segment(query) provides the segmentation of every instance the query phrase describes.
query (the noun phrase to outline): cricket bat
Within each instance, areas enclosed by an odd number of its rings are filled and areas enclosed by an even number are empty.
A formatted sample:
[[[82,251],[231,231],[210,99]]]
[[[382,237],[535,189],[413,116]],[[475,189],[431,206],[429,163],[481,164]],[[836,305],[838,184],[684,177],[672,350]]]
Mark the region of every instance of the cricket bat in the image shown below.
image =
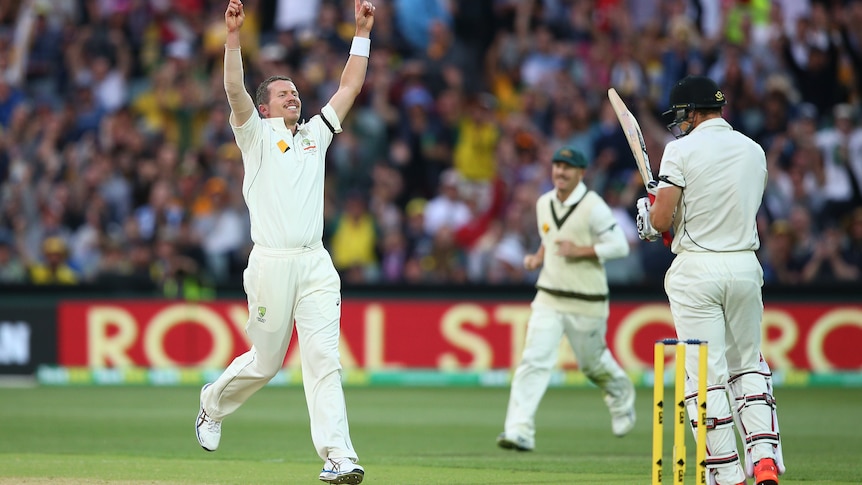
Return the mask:
[[[614,88],[609,88],[608,93],[608,97],[624,133],[646,189],[650,182],[654,180],[645,143],[641,129],[637,120],[627,107],[622,99]],[[669,247],[672,241],[672,236],[669,231],[662,233],[662,239],[665,245]],[[655,196],[647,192],[650,202],[654,202]]]

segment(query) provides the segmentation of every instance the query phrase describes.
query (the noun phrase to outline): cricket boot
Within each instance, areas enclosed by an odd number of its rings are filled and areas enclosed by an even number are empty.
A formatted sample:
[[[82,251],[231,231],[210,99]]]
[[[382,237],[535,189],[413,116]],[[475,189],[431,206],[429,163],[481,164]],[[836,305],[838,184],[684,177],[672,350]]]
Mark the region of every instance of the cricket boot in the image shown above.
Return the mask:
[[[201,391],[201,396],[199,412],[195,424],[196,436],[200,445],[204,450],[212,452],[218,448],[221,434],[221,421],[211,418],[204,408],[202,394],[210,384],[204,385]]]
[[[332,484],[344,484],[353,485],[361,483],[364,478],[364,469],[349,458],[343,457],[338,458],[327,458],[319,475],[319,479],[324,482]]]
[[[756,485],[778,485],[778,468],[775,462],[772,458],[763,458],[754,464],[754,477]]]

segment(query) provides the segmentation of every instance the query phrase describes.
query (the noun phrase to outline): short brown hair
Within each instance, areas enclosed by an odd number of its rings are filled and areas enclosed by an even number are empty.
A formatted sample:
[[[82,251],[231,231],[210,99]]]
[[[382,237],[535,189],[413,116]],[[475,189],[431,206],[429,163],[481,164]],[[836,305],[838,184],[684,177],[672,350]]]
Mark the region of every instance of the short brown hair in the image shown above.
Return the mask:
[[[282,80],[290,82],[295,84],[291,78],[285,76],[279,75],[274,75],[261,82],[256,91],[256,102],[258,107],[261,105],[269,103],[270,99],[269,87],[271,83],[278,80]]]

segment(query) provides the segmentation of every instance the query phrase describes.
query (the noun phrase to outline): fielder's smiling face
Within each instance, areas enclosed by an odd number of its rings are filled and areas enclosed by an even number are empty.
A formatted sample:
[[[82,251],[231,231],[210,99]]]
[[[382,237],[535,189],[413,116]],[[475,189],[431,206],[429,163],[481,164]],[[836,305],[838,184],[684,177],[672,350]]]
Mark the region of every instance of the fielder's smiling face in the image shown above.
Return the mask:
[[[552,176],[554,185],[557,190],[564,193],[569,193],[574,190],[574,189],[582,179],[584,172],[584,168],[577,168],[564,162],[554,161],[552,167]]]
[[[294,83],[286,80],[275,80],[268,86],[269,94],[269,102],[261,107],[261,111],[264,116],[268,118],[283,118],[287,126],[295,125],[300,120],[301,103],[297,89]]]

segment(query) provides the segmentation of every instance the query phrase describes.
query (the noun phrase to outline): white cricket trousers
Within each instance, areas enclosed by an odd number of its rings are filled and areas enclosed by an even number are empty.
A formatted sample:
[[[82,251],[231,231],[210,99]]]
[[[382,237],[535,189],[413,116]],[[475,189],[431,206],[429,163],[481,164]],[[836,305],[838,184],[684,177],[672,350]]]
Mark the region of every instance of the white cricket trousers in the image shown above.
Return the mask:
[[[766,380],[757,372],[761,370],[760,358],[763,272],[753,250],[721,253],[684,252],[676,256],[665,276],[665,286],[678,339],[696,339],[708,341],[707,416],[715,420],[715,428],[707,430],[707,465],[713,470],[718,484],[735,484],[745,480],[742,469],[737,459],[737,447],[727,389],[729,376],[748,374],[746,389],[739,391],[740,396],[767,394]],[[705,376],[698,376],[698,352],[693,349],[686,353],[687,395],[696,393],[699,379]],[[747,418],[750,430],[771,430],[771,410],[764,405],[758,411],[744,413],[743,422]]]
[[[523,437],[530,443],[535,442],[535,415],[541,400],[548,387],[552,371],[556,367],[561,340],[565,336],[570,344],[581,371],[603,391],[605,402],[611,413],[627,410],[634,402],[633,384],[611,354],[606,344],[607,319],[603,317],[591,317],[558,311],[541,304],[533,303],[522,357],[513,377],[504,428],[506,433]]]
[[[340,323],[340,280],[328,252],[320,243],[312,247],[284,250],[254,247],[243,275],[243,282],[248,301],[249,317],[246,330],[252,345],[250,350],[234,359],[224,372],[203,394],[203,405],[213,419],[220,420],[235,411],[254,393],[271,380],[282,367],[295,322],[301,354],[302,376],[308,411],[313,445],[321,459],[343,457],[358,459],[350,439],[342,382],[339,350]]]

